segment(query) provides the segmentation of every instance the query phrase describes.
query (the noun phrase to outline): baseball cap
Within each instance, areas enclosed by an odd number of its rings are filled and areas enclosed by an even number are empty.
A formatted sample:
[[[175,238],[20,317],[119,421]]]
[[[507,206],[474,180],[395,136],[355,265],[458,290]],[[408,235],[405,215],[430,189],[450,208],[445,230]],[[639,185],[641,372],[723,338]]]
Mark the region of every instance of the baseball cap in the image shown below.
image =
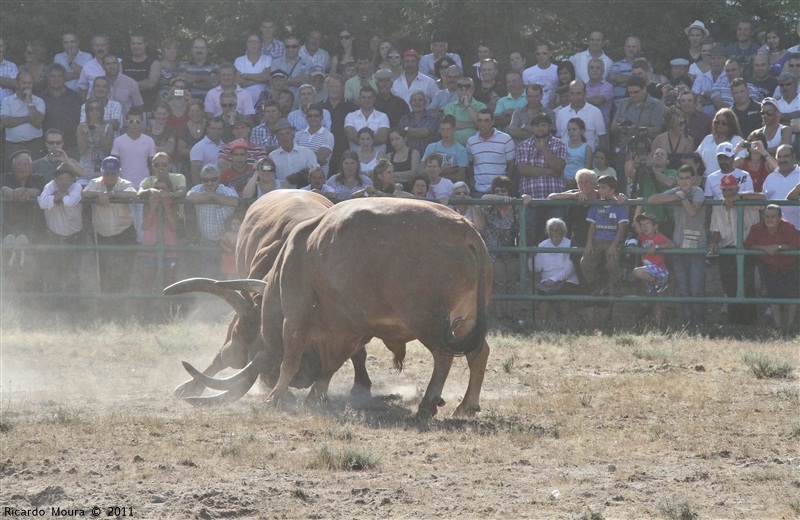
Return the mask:
[[[120,172],[121,166],[120,160],[116,157],[112,156],[107,156],[109,157],[104,158],[101,164],[101,172],[104,173],[118,174]]]
[[[417,57],[415,58],[420,59],[420,55],[416,50],[412,49],[408,49],[403,53],[403,57],[410,56]]]
[[[287,120],[289,119],[282,118],[277,121],[276,126],[276,131],[278,130],[290,128],[289,129],[295,130],[294,126]]]
[[[310,67],[309,75],[312,76],[316,75],[320,75],[324,76],[325,75],[325,71],[323,67],[318,65],[317,65]]]
[[[381,69],[376,72],[375,71],[374,77],[376,80],[380,80],[393,79],[393,74],[391,70],[387,69]]]
[[[738,180],[733,174],[727,174],[722,177],[720,184],[721,189],[733,188],[738,187]]]
[[[643,213],[639,215],[635,218],[635,222],[639,223],[643,220],[649,220],[653,222],[653,223],[657,223],[658,221],[657,217],[654,214],[650,213]]]
[[[734,157],[733,146],[730,142],[723,142],[718,145],[716,151],[716,155],[724,155],[728,157]]]
[[[284,70],[280,69],[276,69],[272,71],[271,72],[271,77],[280,76],[284,77],[288,77],[288,75]]]

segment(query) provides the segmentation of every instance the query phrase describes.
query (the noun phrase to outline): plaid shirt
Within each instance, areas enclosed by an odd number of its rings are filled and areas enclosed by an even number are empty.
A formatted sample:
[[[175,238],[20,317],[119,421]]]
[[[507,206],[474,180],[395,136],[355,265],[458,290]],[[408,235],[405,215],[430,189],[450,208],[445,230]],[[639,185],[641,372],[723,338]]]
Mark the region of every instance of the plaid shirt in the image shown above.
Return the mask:
[[[262,124],[253,128],[250,137],[250,141],[255,144],[264,148],[278,147],[279,145],[277,138],[277,132],[272,134],[266,124]]]
[[[552,193],[561,193],[565,187],[563,174],[555,176],[540,176],[534,177],[520,176],[519,185],[519,194],[529,194],[533,199],[545,199]],[[540,167],[547,167],[544,154],[540,153],[534,144],[533,137],[519,143],[517,147],[517,164],[528,164]],[[558,157],[566,161],[567,153],[566,147],[561,139],[550,136],[546,148]]]
[[[214,242],[219,240],[224,235],[225,231],[224,222],[234,212],[236,208],[212,203],[207,204],[197,204],[195,207],[197,218],[197,226],[202,237],[207,240]],[[217,194],[233,197],[238,197],[238,192],[234,189],[219,183],[216,190]],[[200,184],[190,189],[187,194],[200,193],[205,191],[204,186]]]
[[[262,55],[269,55],[274,60],[285,56],[285,48],[284,43],[277,39],[273,38],[272,42],[268,45],[262,43]]]

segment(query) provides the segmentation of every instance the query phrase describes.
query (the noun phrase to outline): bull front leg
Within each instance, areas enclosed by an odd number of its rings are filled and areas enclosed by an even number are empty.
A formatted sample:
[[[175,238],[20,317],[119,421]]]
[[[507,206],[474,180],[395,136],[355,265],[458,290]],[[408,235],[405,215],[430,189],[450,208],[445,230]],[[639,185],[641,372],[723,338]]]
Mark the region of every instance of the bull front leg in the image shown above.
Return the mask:
[[[351,396],[360,397],[370,397],[372,383],[369,377],[366,367],[367,352],[364,344],[360,344],[358,348],[350,358],[354,369],[354,382],[350,392]]]
[[[469,417],[473,416],[480,411],[479,399],[490,350],[488,343],[484,340],[480,348],[473,351],[466,355],[470,374],[468,386],[464,398],[454,412],[452,416],[463,417]]]

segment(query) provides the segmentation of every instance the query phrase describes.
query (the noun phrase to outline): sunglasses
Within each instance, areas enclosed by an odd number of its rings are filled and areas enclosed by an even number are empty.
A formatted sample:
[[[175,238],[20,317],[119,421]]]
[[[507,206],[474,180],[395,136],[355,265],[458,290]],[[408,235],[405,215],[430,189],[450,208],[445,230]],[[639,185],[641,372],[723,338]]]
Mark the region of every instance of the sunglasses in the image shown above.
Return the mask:
[[[236,107],[236,103],[222,103],[221,106],[223,108],[234,108]]]
[[[508,190],[506,189],[500,188],[496,188],[494,191],[494,193],[508,193]]]
[[[458,84],[458,88],[461,89],[467,89],[471,88],[471,85],[467,84]]]
[[[202,180],[203,184],[211,184],[218,181],[219,179],[219,177],[215,177],[211,178],[203,178]]]
[[[143,121],[138,119],[128,119],[127,122],[130,125],[138,125],[142,124]]]
[[[723,126],[728,126],[728,123],[725,121],[720,121],[718,120],[713,122],[714,125]]]

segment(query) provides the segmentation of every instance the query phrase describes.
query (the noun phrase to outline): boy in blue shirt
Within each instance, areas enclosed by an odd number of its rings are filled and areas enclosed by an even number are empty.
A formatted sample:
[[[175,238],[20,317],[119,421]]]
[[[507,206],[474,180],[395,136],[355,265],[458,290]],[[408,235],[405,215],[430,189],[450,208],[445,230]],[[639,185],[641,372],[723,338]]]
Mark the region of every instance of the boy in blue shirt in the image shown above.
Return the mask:
[[[586,219],[590,223],[587,241],[580,263],[584,276],[589,287],[593,288],[593,294],[597,295],[609,292],[615,295],[619,295],[620,279],[619,248],[629,222],[627,206],[618,204],[615,198],[617,183],[616,179],[608,175],[603,175],[598,180],[598,194],[600,199],[609,203],[601,206],[596,205],[590,206]],[[601,274],[603,264],[608,275],[608,287],[600,286]]]

